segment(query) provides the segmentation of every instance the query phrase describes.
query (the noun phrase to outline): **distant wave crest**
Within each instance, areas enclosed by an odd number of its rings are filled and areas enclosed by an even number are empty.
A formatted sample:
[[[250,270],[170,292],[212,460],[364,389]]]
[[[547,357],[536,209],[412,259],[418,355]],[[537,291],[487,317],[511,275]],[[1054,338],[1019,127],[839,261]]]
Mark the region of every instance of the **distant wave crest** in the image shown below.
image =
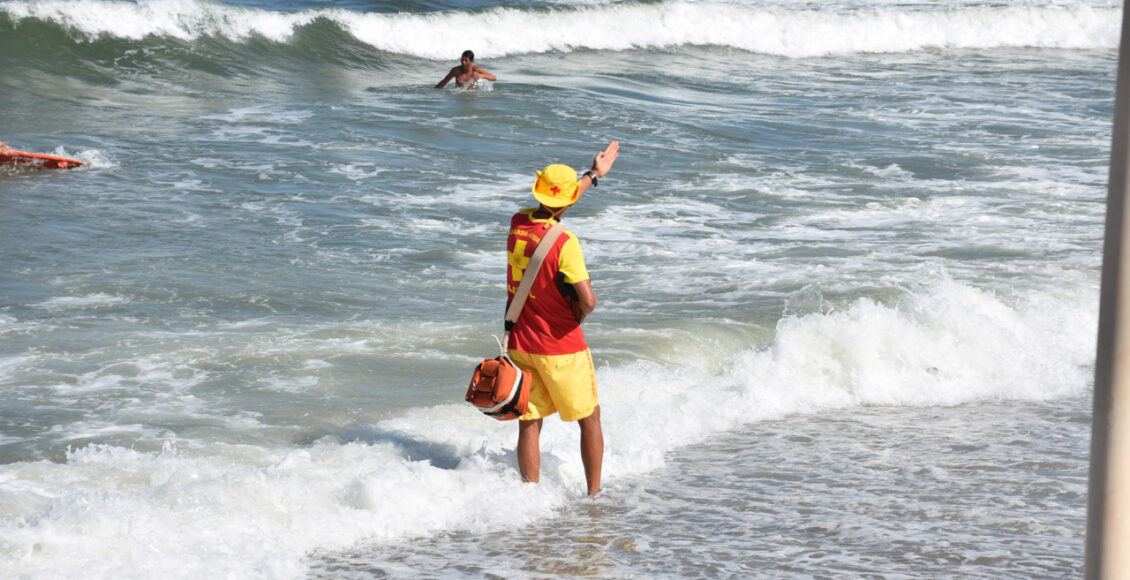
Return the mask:
[[[329,8],[290,12],[276,12],[199,0],[19,0],[0,4],[0,12],[18,26],[27,18],[52,23],[64,29],[72,39],[87,41],[106,36],[134,40],[150,37],[170,37],[189,41],[212,36],[238,42],[258,37],[281,43],[291,42],[296,32],[320,20],[331,23],[362,42],[387,52],[431,59],[449,59],[470,45],[485,57],[558,51],[651,49],[690,45],[717,46],[789,57],[806,57],[842,54],[907,52],[935,48],[1040,47],[1074,49],[1101,49],[1118,47],[1121,10],[1105,7],[1012,6],[930,10],[882,7],[853,11],[792,10],[707,1],[674,0],[660,3],[633,3],[545,8],[494,8],[482,10],[421,13],[369,13]]]

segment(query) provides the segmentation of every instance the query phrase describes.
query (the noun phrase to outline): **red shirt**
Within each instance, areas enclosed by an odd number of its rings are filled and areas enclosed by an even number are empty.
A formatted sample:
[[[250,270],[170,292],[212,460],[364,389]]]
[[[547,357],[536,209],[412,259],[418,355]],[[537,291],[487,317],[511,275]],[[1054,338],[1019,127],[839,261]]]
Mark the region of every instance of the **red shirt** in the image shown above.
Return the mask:
[[[528,299],[511,333],[509,348],[532,354],[559,355],[580,352],[588,348],[580,323],[575,320],[569,304],[559,290],[556,282],[559,272],[563,274],[566,283],[573,284],[589,279],[578,239],[570,231],[565,230],[548,253],[536,277]],[[534,209],[526,209],[512,216],[507,244],[508,262],[507,274],[508,306],[542,237],[555,222],[533,218]]]

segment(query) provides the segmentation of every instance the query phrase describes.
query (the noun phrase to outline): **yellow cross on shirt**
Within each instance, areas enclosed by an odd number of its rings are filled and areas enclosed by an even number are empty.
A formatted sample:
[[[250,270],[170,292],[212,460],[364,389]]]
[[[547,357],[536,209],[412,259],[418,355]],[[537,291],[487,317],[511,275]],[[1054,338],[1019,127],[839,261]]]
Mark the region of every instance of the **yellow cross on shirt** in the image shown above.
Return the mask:
[[[520,283],[525,270],[530,262],[530,258],[525,255],[527,240],[516,240],[513,251],[508,254],[508,263],[511,269],[514,284]]]

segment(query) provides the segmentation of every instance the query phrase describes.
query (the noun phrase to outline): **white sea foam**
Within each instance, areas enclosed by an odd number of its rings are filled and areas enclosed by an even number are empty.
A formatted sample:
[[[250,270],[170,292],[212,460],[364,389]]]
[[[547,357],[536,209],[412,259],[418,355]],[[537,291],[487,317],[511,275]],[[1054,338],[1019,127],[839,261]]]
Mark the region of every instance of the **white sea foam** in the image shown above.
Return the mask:
[[[449,404],[406,411],[403,415],[327,437],[306,446],[271,446],[213,442],[188,451],[171,436],[163,450],[146,453],[106,444],[71,450],[65,463],[25,462],[0,466],[0,494],[4,495],[0,565],[15,577],[196,578],[208,576],[291,578],[302,577],[309,554],[461,530],[500,530],[552,516],[557,509],[582,497],[583,471],[576,449],[576,427],[549,419],[542,434],[542,484],[522,486],[514,468],[515,424],[489,421],[464,404]],[[1090,297],[1035,294],[1009,300],[946,279],[935,286],[906,294],[898,304],[887,306],[864,299],[832,312],[816,303],[806,314],[783,318],[771,342],[749,346],[721,370],[640,362],[598,370],[606,438],[605,482],[614,495],[618,480],[663,466],[666,453],[749,422],[858,405],[948,406],[987,399],[1043,399],[1083,393],[1087,383],[1095,321]],[[132,429],[132,425],[75,424],[75,435],[94,436],[102,429]]]
[[[13,317],[0,313],[0,333],[5,333],[17,329],[20,325],[20,321]]]
[[[121,296],[102,293],[98,293],[79,296],[64,296],[52,298],[42,302],[37,305],[40,308],[52,310],[78,308],[95,308],[115,305],[129,302],[128,298]]]
[[[0,4],[0,9],[16,19],[35,18],[54,21],[85,38],[110,35],[137,40],[150,36],[167,36],[187,40],[213,35],[240,41],[256,36],[287,43],[298,29],[320,19],[332,21],[358,39],[384,51],[435,59],[449,59],[469,45],[486,57],[583,49],[622,50],[690,45],[713,45],[791,57],[805,57],[838,54],[917,51],[928,48],[1040,47],[1078,49],[1116,48],[1119,35],[1120,11],[1112,7],[1067,7],[1021,3],[1012,7],[888,5],[856,9],[825,10],[814,7],[801,10],[726,2],[677,0],[659,3],[586,4],[550,9],[495,8],[479,12],[454,12],[378,14],[326,9],[281,13],[226,5],[200,0],[142,0],[136,3],[113,0],[21,0]],[[584,21],[583,34],[577,34],[577,21]]]
[[[351,181],[360,182],[365,182],[378,177],[387,170],[379,167],[371,163],[362,164],[354,163],[343,164],[329,168],[329,172],[342,175]]]

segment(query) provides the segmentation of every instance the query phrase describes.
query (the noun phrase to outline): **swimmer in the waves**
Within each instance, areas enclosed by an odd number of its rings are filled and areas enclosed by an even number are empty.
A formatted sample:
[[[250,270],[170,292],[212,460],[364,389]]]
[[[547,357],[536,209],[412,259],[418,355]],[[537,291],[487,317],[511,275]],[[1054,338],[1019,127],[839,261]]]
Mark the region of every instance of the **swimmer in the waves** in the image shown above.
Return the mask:
[[[482,68],[474,64],[474,53],[470,50],[465,50],[461,56],[461,65],[452,68],[448,74],[437,84],[435,88],[444,88],[450,81],[454,79],[457,87],[468,88],[473,88],[478,80],[483,79],[491,81],[497,80],[496,76]]]

